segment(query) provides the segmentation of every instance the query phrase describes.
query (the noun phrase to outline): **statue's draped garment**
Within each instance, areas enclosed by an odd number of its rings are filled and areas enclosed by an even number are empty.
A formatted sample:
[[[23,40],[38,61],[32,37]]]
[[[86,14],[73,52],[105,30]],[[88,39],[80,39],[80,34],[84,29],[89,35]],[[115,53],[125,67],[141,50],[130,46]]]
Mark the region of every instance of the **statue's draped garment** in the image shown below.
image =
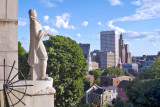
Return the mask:
[[[42,27],[40,23],[37,19],[31,19],[30,24],[30,48],[28,58],[28,63],[30,66],[34,66],[34,65],[38,64],[40,59],[46,59],[48,58],[46,50],[43,43],[42,39],[44,36],[44,32]]]

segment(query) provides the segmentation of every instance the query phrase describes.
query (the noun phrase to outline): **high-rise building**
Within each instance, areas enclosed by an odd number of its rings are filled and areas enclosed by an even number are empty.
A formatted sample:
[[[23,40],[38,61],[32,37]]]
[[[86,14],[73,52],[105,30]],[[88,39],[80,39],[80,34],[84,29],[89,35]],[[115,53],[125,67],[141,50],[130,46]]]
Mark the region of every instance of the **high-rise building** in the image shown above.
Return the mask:
[[[113,52],[115,56],[115,67],[119,66],[118,65],[119,57],[119,47],[118,36],[118,32],[116,31],[101,31],[100,34],[100,38],[101,50],[105,50]]]
[[[88,63],[87,70],[88,71],[92,70],[91,55],[90,54],[90,44],[81,44],[80,42],[79,47],[81,48],[84,55],[84,58],[88,59],[85,61]]]
[[[103,70],[110,67],[115,67],[115,62],[114,57],[115,57],[114,53],[110,51],[110,52],[102,50],[93,50],[95,51],[91,52],[91,56],[92,62],[96,62],[99,64],[99,69],[102,70]],[[92,69],[93,67],[93,63],[92,64]]]
[[[126,61],[124,62],[128,63],[132,63],[131,51],[130,53],[129,50],[129,44],[125,44],[125,59]]]
[[[119,41],[119,56],[121,60],[122,65],[123,64],[126,63],[132,63],[131,53],[129,51],[129,44],[125,44],[123,39],[123,35],[121,33]]]
[[[125,47],[125,46],[122,34],[120,35],[119,44],[119,58],[120,58],[122,63],[126,63],[126,56],[125,52],[126,54]]]

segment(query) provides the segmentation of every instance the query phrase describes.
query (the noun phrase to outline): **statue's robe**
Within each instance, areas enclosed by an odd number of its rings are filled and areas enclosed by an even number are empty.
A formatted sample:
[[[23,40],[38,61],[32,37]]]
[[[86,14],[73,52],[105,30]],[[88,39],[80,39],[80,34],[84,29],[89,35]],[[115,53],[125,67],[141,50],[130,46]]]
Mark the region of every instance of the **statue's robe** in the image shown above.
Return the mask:
[[[42,38],[45,36],[44,33],[43,29],[40,23],[37,19],[31,19],[30,22],[30,46],[28,58],[28,63],[30,66],[34,66],[34,65],[38,64],[40,59],[45,59],[45,58],[47,59],[48,58],[46,50],[43,43]]]

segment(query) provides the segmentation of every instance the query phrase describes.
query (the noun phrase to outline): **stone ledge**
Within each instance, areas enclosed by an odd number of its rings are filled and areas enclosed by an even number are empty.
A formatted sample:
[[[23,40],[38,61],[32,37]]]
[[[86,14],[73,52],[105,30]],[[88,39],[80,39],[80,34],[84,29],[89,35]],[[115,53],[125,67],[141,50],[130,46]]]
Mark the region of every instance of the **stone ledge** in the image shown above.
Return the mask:
[[[32,86],[28,86],[27,89],[26,93],[32,96],[41,95],[49,95],[57,93],[55,92],[57,91],[53,88],[52,84],[53,86],[53,79],[51,80],[34,80],[36,81],[28,80],[26,81],[27,83],[27,85],[34,85]],[[25,85],[25,81],[23,79],[22,81],[20,81],[14,84],[15,85]],[[2,90],[3,86],[3,82],[5,81],[0,81],[0,90]],[[25,89],[25,87],[20,87],[23,89]],[[20,88],[19,86],[18,88]],[[16,89],[15,87],[14,89]]]

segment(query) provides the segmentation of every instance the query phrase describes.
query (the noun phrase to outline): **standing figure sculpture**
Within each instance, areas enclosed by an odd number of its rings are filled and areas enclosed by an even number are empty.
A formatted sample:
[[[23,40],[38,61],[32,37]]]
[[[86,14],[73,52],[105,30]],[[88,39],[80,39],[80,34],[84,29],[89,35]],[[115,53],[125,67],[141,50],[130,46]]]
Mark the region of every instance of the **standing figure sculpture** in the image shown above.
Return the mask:
[[[31,9],[29,10],[30,22],[30,46],[28,58],[28,63],[30,67],[30,71],[29,74],[31,75],[31,79],[34,80],[50,80],[51,78],[46,75],[47,62],[48,58],[46,50],[42,40],[44,37],[48,35],[49,36],[55,36],[49,33],[45,32],[44,31],[40,23],[37,19],[37,14],[35,10],[36,9]]]

